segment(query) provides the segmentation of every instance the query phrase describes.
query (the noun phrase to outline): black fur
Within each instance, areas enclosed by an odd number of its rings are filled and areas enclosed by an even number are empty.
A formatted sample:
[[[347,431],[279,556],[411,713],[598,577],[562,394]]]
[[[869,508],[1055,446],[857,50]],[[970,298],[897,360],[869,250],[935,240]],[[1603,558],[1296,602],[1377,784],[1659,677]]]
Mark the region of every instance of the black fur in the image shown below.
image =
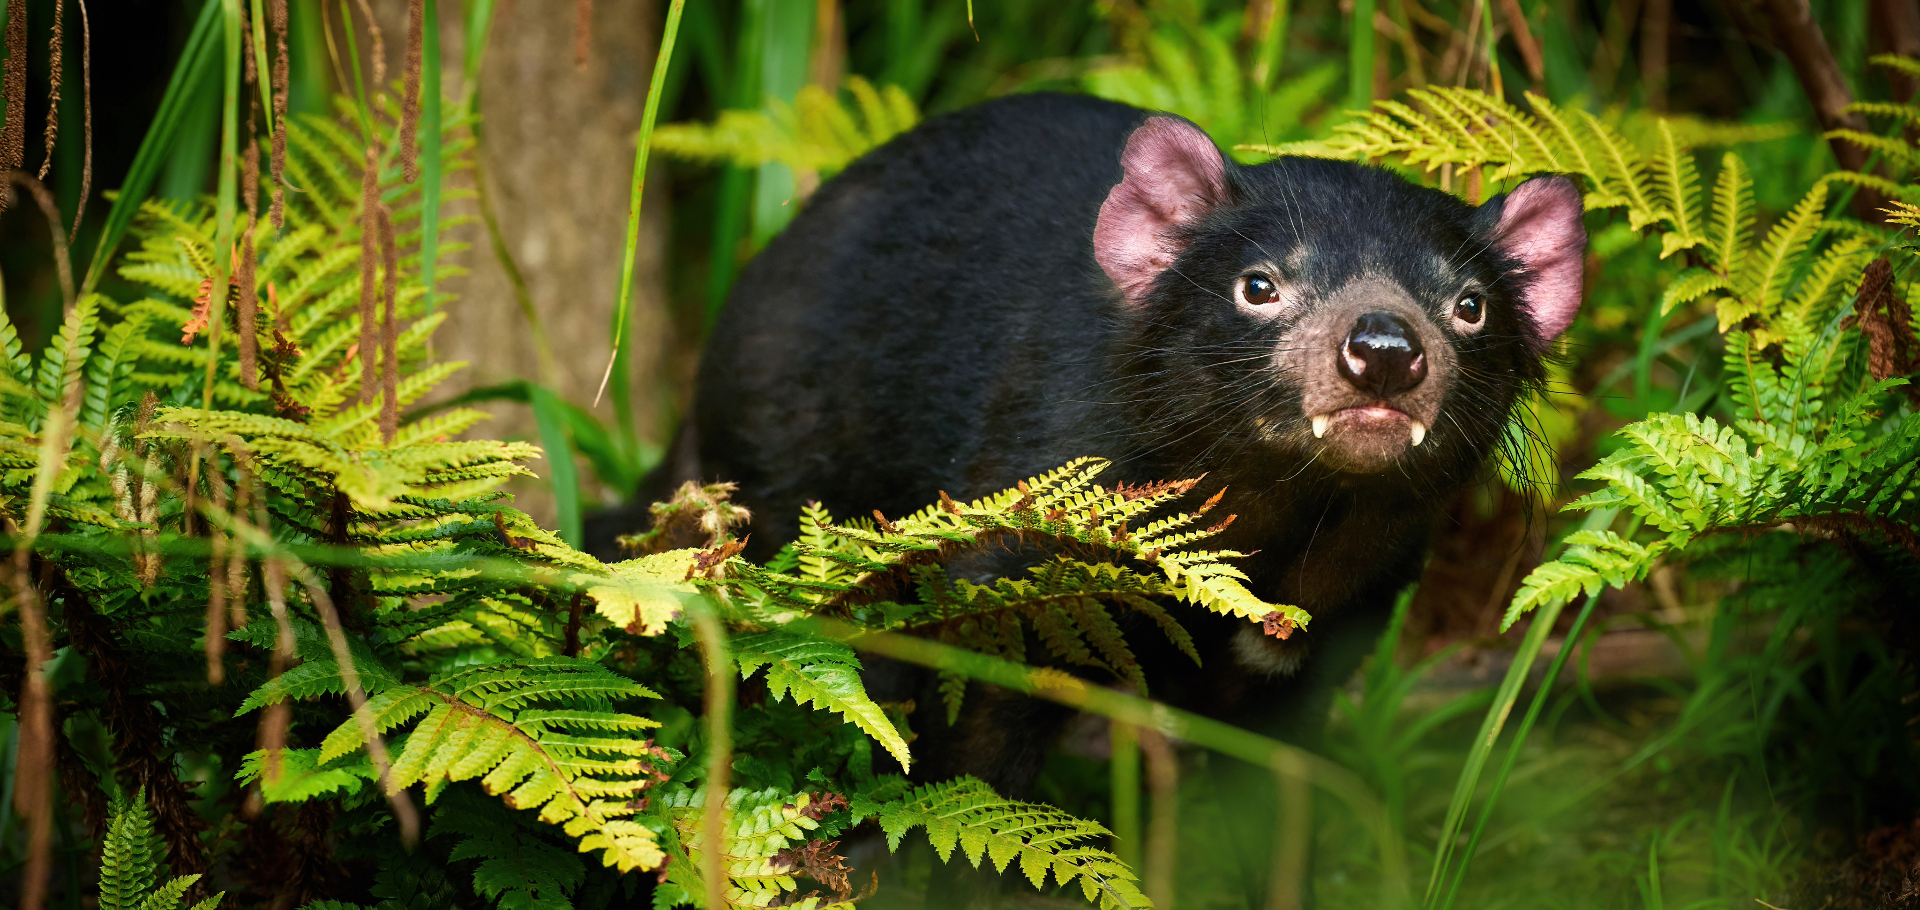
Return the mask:
[[[908,514],[947,492],[961,499],[987,494],[1086,454],[1114,460],[1105,484],[1208,476],[1197,497],[1227,487],[1220,513],[1239,517],[1212,545],[1257,552],[1241,563],[1261,598],[1300,605],[1316,617],[1301,640],[1324,652],[1291,681],[1234,671],[1233,637],[1249,624],[1188,608],[1180,614],[1205,650],[1204,674],[1182,658],[1150,679],[1156,695],[1236,720],[1324,714],[1326,695],[1352,671],[1396,590],[1415,578],[1437,510],[1480,471],[1502,439],[1516,397],[1542,374],[1513,261],[1493,245],[1499,200],[1477,208],[1379,169],[1328,160],[1287,158],[1255,166],[1226,165],[1231,199],[1183,231],[1184,250],[1140,305],[1126,301],[1094,258],[1091,236],[1104,199],[1123,176],[1119,156],[1146,113],[1118,104],[1061,94],[1011,97],[927,121],[826,182],[781,236],[744,270],[702,360],[692,422],[666,475],[735,480],[754,517],[750,555],[765,556],[794,535],[800,506],[817,499],[841,516]],[[1384,279],[1415,300],[1453,353],[1445,399],[1428,441],[1377,473],[1348,473],[1321,460],[1301,403],[1307,385],[1331,381],[1297,350],[1332,343],[1301,328],[1317,307],[1358,278]],[[1016,795],[1028,788],[1049,737],[975,735],[981,730],[1055,725],[1059,712],[988,694],[957,731],[923,707],[915,750],[930,778],[970,771]],[[1257,320],[1230,299],[1237,275],[1255,262],[1279,263],[1304,303],[1285,318]],[[1488,323],[1475,335],[1445,325],[1463,285],[1485,291]],[[1357,630],[1352,648],[1328,643],[1341,627]]]

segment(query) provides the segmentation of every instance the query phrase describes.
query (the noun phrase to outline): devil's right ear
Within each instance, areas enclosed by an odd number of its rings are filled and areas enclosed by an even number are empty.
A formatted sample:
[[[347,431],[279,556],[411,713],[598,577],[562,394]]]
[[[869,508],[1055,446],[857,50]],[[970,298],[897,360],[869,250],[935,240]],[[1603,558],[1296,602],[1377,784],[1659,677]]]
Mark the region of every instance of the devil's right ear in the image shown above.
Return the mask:
[[[1116,282],[1130,301],[1140,302],[1159,274],[1172,264],[1179,251],[1175,230],[1196,220],[1212,208],[1227,201],[1225,160],[1208,136],[1193,123],[1173,116],[1154,116],[1132,132],[1121,159],[1124,176],[1102,204],[1093,236],[1095,258],[1105,272]]]
[[[1582,194],[1569,179],[1560,175],[1530,178],[1508,194],[1488,200],[1482,207],[1497,213],[1493,242],[1504,252],[1520,262],[1527,278],[1520,304],[1532,322],[1534,334],[1528,339],[1536,351],[1544,352],[1569,328],[1582,303],[1587,235],[1583,223]]]

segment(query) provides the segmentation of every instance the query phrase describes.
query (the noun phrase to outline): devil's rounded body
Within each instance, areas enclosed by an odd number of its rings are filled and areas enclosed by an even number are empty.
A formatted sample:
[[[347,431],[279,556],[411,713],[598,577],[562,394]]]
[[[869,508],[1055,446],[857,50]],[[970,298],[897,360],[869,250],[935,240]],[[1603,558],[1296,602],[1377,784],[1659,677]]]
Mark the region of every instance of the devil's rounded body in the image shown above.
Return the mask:
[[[838,515],[905,514],[939,498],[984,496],[1085,454],[1113,460],[1109,484],[1207,476],[1199,496],[1226,487],[1221,510],[1239,516],[1216,544],[1254,553],[1241,563],[1259,597],[1299,605],[1316,617],[1306,634],[1280,644],[1242,621],[1183,612],[1204,650],[1206,670],[1151,680],[1155,693],[1230,712],[1233,704],[1318,713],[1320,699],[1276,696],[1282,686],[1327,688],[1352,662],[1313,660],[1288,683],[1304,652],[1338,625],[1373,622],[1418,570],[1434,516],[1502,444],[1517,396],[1541,377],[1541,355],[1579,306],[1580,205],[1570,183],[1542,177],[1478,208],[1375,167],[1293,157],[1247,167],[1227,162],[1193,125],[1109,102],[1063,95],[1015,96],[926,121],[828,180],[785,230],[742,273],[702,360],[692,422],[673,473],[739,482],[739,500],[754,509],[753,544],[762,554],[792,536],[801,505],[817,499]],[[1013,754],[930,757],[930,773],[1024,764]],[[1042,741],[1001,744],[1031,760]],[[989,775],[1016,789],[1025,771]]]

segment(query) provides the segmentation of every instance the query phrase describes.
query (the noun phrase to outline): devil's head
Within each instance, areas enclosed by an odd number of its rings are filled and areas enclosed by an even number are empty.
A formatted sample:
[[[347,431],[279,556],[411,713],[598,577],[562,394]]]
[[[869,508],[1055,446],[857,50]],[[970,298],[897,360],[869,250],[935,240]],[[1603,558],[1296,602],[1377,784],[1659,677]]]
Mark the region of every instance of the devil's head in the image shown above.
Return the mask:
[[[1179,118],[1156,115],[1132,133],[1122,158],[1124,176],[1102,205],[1093,238],[1095,258],[1119,289],[1120,357],[1131,380],[1125,400],[1138,409],[1136,450],[1185,470],[1225,470],[1243,484],[1257,462],[1278,470],[1311,463],[1347,475],[1397,474],[1436,489],[1464,479],[1503,438],[1510,413],[1523,388],[1542,379],[1541,359],[1580,307],[1585,236],[1580,194],[1565,177],[1537,177],[1476,207],[1378,168],[1325,159],[1285,158],[1249,167],[1228,162],[1199,128]]]

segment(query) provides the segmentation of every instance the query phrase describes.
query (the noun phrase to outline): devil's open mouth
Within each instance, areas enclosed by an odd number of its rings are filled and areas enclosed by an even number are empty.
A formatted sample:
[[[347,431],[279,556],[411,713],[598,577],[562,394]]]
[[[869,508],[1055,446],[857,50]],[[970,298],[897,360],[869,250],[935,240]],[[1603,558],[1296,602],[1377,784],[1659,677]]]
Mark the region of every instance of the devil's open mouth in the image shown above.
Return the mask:
[[[1426,425],[1402,411],[1382,403],[1344,408],[1315,415],[1311,418],[1315,438],[1324,438],[1329,431],[1336,429],[1343,433],[1355,432],[1373,435],[1384,435],[1388,433],[1407,433],[1412,446],[1417,447],[1425,440],[1428,430]]]

